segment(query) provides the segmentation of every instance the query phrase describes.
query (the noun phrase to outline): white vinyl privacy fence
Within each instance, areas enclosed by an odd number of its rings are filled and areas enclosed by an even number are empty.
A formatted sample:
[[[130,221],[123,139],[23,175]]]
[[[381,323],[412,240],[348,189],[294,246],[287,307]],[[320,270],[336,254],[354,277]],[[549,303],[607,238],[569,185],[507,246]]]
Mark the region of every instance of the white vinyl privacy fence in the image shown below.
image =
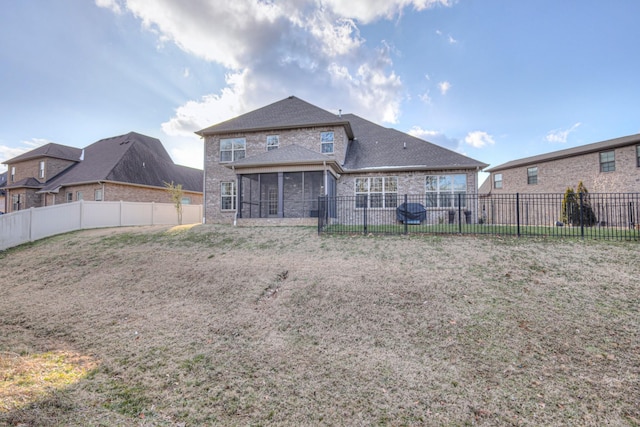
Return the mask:
[[[178,225],[178,217],[174,204],[154,203],[87,201],[79,201],[72,203],[32,209],[0,215],[0,251],[8,248],[54,235],[82,229],[109,227],[155,225]],[[201,223],[203,215],[202,205],[183,205],[183,224]]]

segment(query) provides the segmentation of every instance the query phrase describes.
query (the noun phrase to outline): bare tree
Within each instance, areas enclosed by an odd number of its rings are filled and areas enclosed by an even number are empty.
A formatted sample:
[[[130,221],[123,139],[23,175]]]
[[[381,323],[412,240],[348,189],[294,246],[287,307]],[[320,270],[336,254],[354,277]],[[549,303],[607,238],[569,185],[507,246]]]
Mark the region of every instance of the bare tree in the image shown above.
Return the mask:
[[[182,226],[182,218],[183,208],[182,204],[183,194],[182,184],[175,185],[173,181],[170,183],[164,182],[165,187],[171,196],[172,202],[174,204],[178,217],[178,224]]]

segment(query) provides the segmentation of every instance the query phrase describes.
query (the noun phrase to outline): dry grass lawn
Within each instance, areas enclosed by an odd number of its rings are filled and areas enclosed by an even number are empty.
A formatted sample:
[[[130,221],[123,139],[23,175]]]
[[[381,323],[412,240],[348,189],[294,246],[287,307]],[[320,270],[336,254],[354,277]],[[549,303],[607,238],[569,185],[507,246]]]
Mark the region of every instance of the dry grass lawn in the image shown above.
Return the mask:
[[[0,253],[0,423],[12,426],[52,426],[343,425],[514,425],[640,426],[640,268],[637,243],[424,236],[370,237],[319,237],[311,228],[238,228],[208,225],[182,228],[154,227],[94,230],[62,235]]]

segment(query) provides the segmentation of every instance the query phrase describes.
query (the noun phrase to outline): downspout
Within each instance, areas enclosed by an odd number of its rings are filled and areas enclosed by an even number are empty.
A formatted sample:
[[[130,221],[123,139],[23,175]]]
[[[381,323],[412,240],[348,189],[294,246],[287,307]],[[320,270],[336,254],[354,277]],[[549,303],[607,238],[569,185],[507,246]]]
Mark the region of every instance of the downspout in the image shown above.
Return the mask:
[[[236,207],[234,215],[233,226],[235,227],[237,226],[238,208],[239,198],[239,194],[237,182],[238,180],[237,175],[235,175],[235,168],[232,164],[232,173],[233,171],[236,178],[236,186],[235,184],[236,192]]]

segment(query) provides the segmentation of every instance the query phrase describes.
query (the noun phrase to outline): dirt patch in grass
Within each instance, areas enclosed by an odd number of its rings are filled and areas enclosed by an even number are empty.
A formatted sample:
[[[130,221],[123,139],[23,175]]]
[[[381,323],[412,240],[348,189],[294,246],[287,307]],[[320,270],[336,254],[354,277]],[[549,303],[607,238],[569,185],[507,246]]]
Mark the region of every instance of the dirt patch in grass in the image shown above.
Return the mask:
[[[48,353],[84,370],[65,384],[26,397],[20,405],[8,405],[15,397],[4,379],[0,386],[0,423],[11,425],[510,425],[640,425],[640,268],[637,243],[424,236],[358,236],[320,237],[310,228],[237,228],[209,225],[186,228],[151,227],[93,230],[59,236],[0,253],[0,372],[27,369],[28,362]]]

